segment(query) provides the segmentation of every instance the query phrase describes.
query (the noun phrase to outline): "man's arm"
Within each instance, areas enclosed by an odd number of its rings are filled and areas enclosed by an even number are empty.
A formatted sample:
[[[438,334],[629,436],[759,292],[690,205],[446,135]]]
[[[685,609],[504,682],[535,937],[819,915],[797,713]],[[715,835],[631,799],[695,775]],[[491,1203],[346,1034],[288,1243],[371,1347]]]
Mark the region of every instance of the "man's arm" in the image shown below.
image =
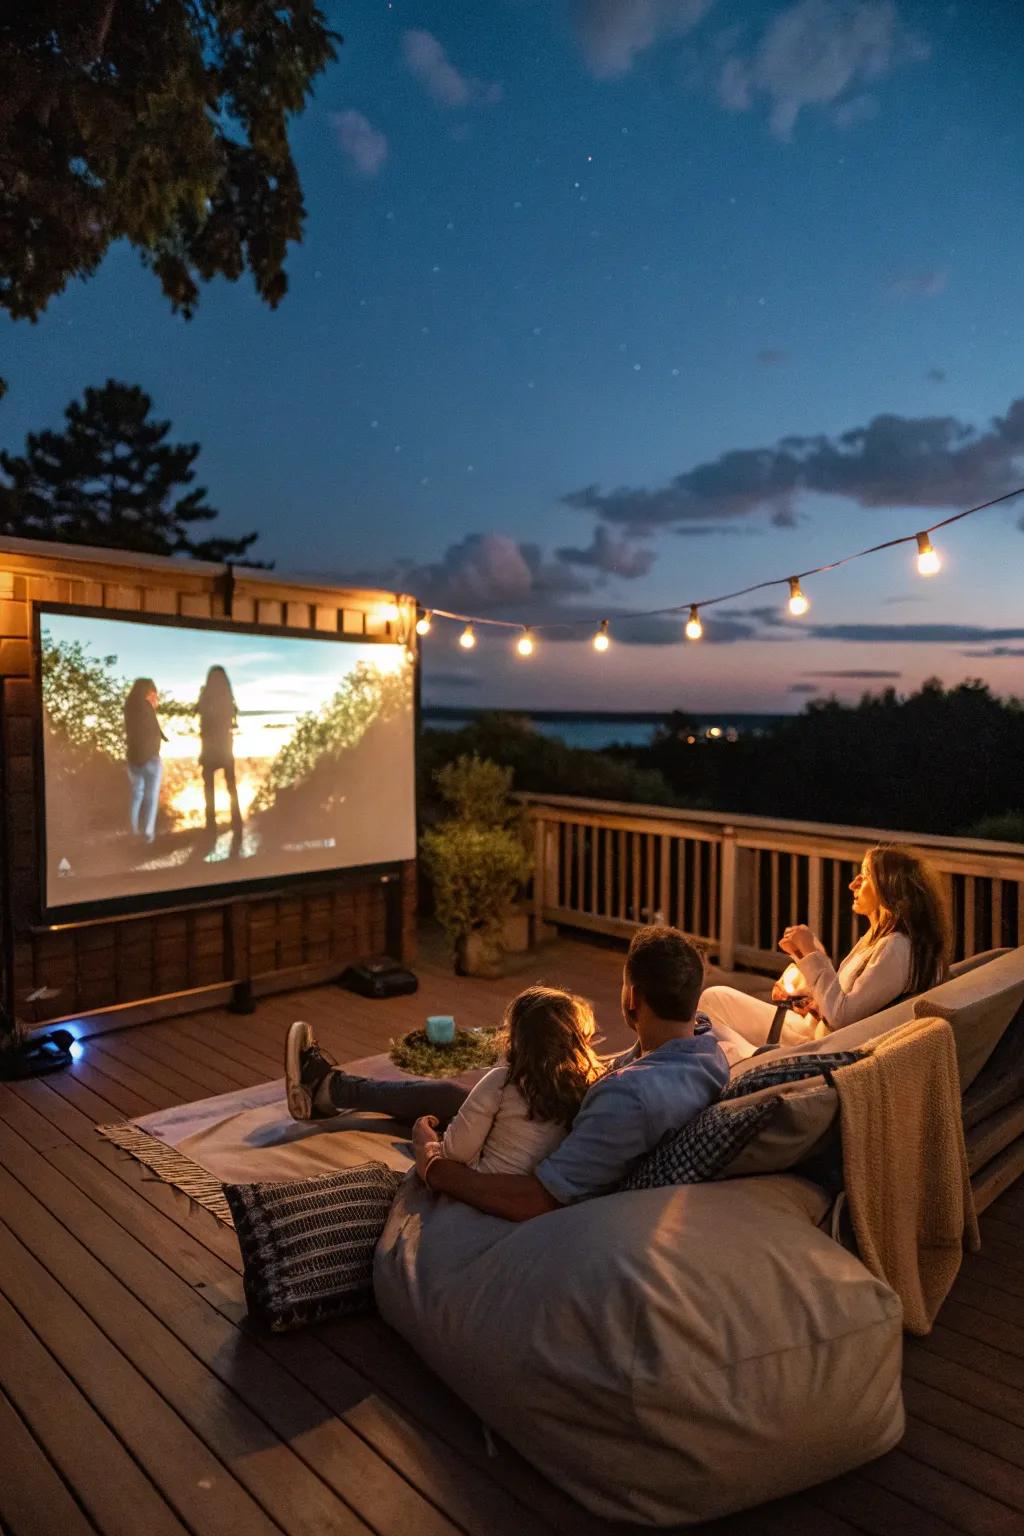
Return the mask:
[[[436,1157],[430,1162],[425,1182],[432,1191],[447,1194],[483,1212],[511,1221],[525,1221],[560,1208],[559,1204],[534,1175],[482,1173],[443,1157]]]

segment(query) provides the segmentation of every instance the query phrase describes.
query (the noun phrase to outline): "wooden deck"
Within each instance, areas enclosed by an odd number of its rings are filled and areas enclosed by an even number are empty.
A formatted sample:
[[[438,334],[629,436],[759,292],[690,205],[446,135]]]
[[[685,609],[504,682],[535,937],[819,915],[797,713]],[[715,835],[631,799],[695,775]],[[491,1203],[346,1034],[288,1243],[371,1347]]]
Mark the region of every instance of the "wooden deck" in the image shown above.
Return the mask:
[[[280,1076],[283,1029],[296,1016],[315,1022],[325,1043],[341,1060],[366,1056],[431,1011],[452,1011],[463,1025],[494,1021],[510,983],[455,980],[427,956],[418,995],[389,1005],[360,1000],[331,987],[265,1000],[251,1018],[215,1012],[95,1036],[70,1072],[20,1085],[0,1085],[0,1528],[14,1536],[183,1536],[366,1536],[546,1536],[619,1531],[584,1513],[501,1444],[489,1455],[479,1423],[374,1316],[269,1340],[244,1331],[238,1251],[231,1231],[94,1134],[93,1123],[165,1107]],[[788,1532],[795,1536],[963,1532],[975,1536],[1024,1534],[1024,1185],[1005,1193],[982,1218],[983,1252],[968,1259],[931,1337],[907,1344],[905,1385],[910,1426],[901,1448],[855,1474],[706,1529],[730,1536]],[[612,1047],[626,1039],[617,1009],[621,953],[565,941],[526,963],[522,976],[575,987],[595,999]]]

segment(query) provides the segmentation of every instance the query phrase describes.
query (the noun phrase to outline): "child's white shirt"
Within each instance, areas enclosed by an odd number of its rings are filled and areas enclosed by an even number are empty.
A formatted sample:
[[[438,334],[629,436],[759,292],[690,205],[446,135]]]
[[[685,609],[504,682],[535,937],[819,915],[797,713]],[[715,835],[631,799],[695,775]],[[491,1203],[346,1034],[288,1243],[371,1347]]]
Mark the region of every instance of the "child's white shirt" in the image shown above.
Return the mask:
[[[566,1128],[553,1122],[529,1118],[527,1103],[519,1089],[508,1083],[508,1066],[502,1065],[491,1070],[477,1083],[448,1127],[443,1138],[443,1156],[485,1173],[528,1174],[558,1147],[568,1134]]]

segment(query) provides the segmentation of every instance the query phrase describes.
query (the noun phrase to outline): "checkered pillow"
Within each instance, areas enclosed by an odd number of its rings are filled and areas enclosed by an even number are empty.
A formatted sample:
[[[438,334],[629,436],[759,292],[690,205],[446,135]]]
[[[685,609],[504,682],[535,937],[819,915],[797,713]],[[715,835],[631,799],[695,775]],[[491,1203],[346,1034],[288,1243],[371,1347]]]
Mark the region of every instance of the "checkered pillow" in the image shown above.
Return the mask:
[[[637,1190],[708,1181],[718,1176],[774,1115],[780,1103],[779,1097],[770,1097],[738,1110],[723,1109],[719,1102],[707,1108],[679,1129],[666,1133],[656,1147],[636,1164],[621,1186],[623,1190]]]
[[[224,1186],[244,1262],[244,1289],[250,1316],[277,1332],[361,1310],[372,1304],[372,1257],[403,1175],[376,1161],[352,1169],[302,1181]]]
[[[838,1069],[859,1061],[869,1053],[862,1050],[847,1050],[828,1053],[803,1053],[781,1058],[773,1057],[763,1065],[742,1073],[728,1084],[721,1094],[721,1101],[732,1100],[767,1088],[778,1087],[815,1076],[822,1076],[828,1085],[832,1086],[832,1073]]]

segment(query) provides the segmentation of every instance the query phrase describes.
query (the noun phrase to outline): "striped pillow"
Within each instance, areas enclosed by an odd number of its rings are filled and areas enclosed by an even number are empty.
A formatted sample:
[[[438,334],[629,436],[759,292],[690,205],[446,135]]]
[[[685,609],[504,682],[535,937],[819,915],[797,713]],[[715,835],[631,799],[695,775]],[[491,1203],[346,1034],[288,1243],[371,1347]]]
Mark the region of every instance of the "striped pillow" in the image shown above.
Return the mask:
[[[737,1109],[725,1108],[717,1103],[708,1107],[680,1128],[667,1132],[653,1150],[638,1160],[619,1188],[630,1191],[709,1181],[719,1176],[743,1149],[774,1116],[780,1105],[779,1097],[770,1097]]]
[[[232,1213],[244,1265],[244,1289],[250,1316],[276,1333],[371,1307],[373,1254],[403,1175],[376,1161],[355,1168],[302,1181],[227,1185],[224,1191]]]

